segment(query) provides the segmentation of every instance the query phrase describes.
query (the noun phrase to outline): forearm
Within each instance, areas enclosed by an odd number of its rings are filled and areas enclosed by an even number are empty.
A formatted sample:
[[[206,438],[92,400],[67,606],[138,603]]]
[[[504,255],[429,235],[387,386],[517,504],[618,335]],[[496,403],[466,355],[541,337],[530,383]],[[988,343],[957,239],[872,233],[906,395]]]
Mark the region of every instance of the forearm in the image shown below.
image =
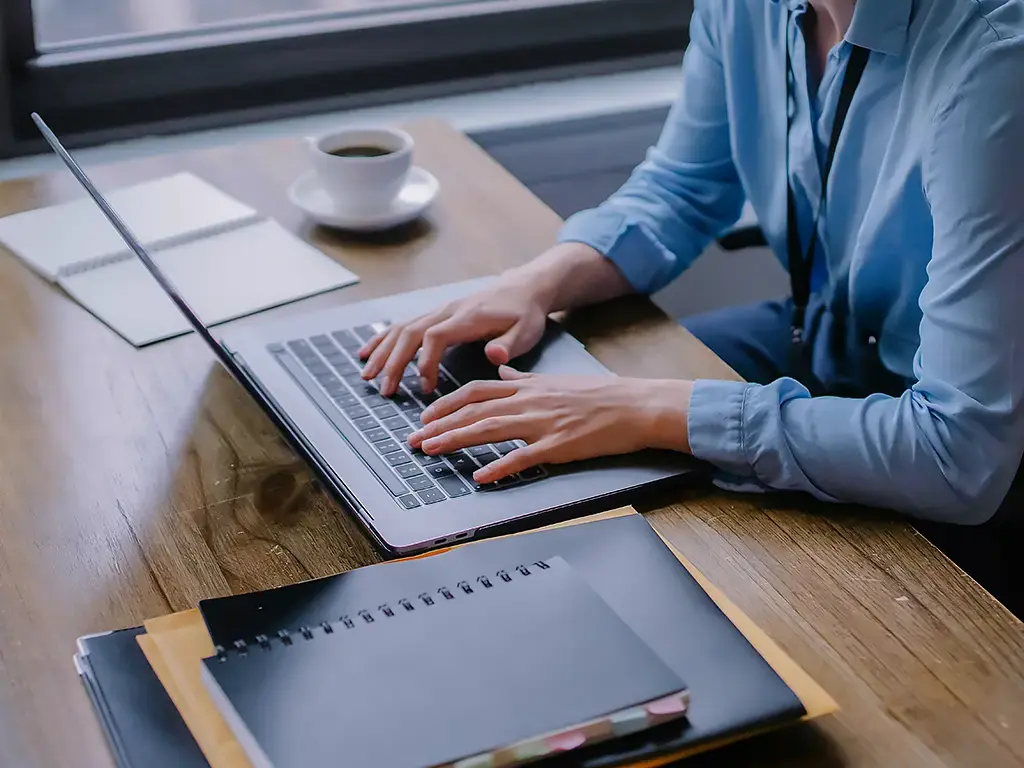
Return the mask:
[[[876,395],[863,399],[811,398],[807,390],[791,379],[781,379],[767,386],[730,382],[697,381],[694,386],[688,416],[688,430],[693,454],[736,476],[754,479],[774,490],[803,491],[827,501],[863,504],[893,509],[926,519],[969,524],[982,522],[992,516],[1012,480],[1020,457],[1019,414],[987,406],[955,393],[934,391],[929,395],[910,389],[900,398]]]
[[[529,263],[506,273],[506,280],[525,282],[535,294],[539,303],[549,312],[553,312],[570,309],[611,299],[632,292],[632,288],[615,265],[594,248],[581,243],[563,243],[553,247]]]

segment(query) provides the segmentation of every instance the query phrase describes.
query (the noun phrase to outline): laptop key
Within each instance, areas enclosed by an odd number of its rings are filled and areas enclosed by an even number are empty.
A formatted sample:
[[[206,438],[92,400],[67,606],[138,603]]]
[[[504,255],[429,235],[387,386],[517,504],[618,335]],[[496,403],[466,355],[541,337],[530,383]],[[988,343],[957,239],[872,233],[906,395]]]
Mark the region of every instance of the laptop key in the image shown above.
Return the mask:
[[[289,341],[287,345],[299,360],[304,362],[311,361],[318,361],[319,359],[312,347],[304,340]]]
[[[339,407],[344,408],[358,405],[359,401],[355,396],[350,394],[347,389],[337,394],[328,390],[334,401]]]
[[[443,477],[450,476],[454,474],[448,466],[442,463],[424,468],[428,476],[438,480]]]
[[[421,410],[420,404],[414,399],[412,395],[401,389],[391,398],[391,402],[398,408],[403,411],[416,410]]]
[[[439,374],[437,382],[436,392],[442,395],[450,394],[456,390],[458,386],[451,378],[442,372]]]
[[[361,405],[353,405],[342,409],[348,417],[354,419],[359,419],[370,415],[369,411]]]
[[[385,455],[384,458],[387,463],[394,467],[404,464],[412,463],[412,459],[407,452],[399,450]]]
[[[364,435],[369,442],[376,442],[390,438],[389,437],[389,433],[382,428],[378,427],[365,432]]]
[[[522,480],[531,480],[544,477],[546,473],[544,471],[541,467],[533,466],[519,473]]]
[[[494,446],[501,455],[506,455],[517,449],[519,446],[512,441],[504,441],[498,443]]]
[[[364,385],[360,389],[361,396],[363,401],[368,407],[373,408],[382,407],[386,405],[390,405],[389,401],[378,393],[374,388],[372,391]]]
[[[286,354],[278,355],[279,362],[285,367],[340,434],[344,435],[385,487],[395,496],[407,494],[408,489],[386,462],[355,432],[355,427],[364,432],[379,428],[375,419],[368,417],[354,423],[345,419],[322,390],[318,388],[296,359]]]
[[[310,342],[319,350],[323,353],[325,353],[335,349],[335,346],[328,336],[323,334],[319,334],[310,338]]]
[[[416,491],[419,491],[434,487],[434,482],[428,477],[421,474],[407,478],[406,482],[410,488]],[[413,465],[402,465],[402,468],[409,467],[413,467]]]
[[[399,444],[394,439],[387,439],[373,443],[374,447],[380,454],[387,454],[399,450],[400,448]]]
[[[373,406],[374,411],[374,415],[381,419],[389,418],[398,415],[398,411],[394,406],[389,403],[384,403],[383,405]]]
[[[369,341],[376,333],[370,325],[362,325],[354,328],[353,331],[360,340],[364,342]]]
[[[443,477],[438,479],[438,484],[450,497],[455,498],[470,494],[470,491],[456,475]]]
[[[460,452],[447,456],[447,458],[453,468],[460,473],[466,471],[473,472],[480,467],[465,453]]]
[[[369,416],[356,419],[353,422],[360,431],[364,432],[378,427],[378,421],[372,417]]]
[[[419,498],[426,504],[430,504],[440,502],[446,500],[446,495],[436,488],[431,488],[418,493]]]
[[[414,431],[412,427],[407,426],[400,429],[393,430],[392,434],[394,435],[395,439],[405,443],[408,441],[408,438],[412,433]]]
[[[414,455],[415,460],[422,466],[432,466],[443,462],[441,456],[432,456],[416,451]]]
[[[412,462],[395,466],[395,472],[401,477],[411,484],[420,477],[426,481],[426,487],[430,487],[432,483],[429,479],[422,474],[418,466]],[[419,487],[414,490],[421,490]]]
[[[405,428],[409,425],[404,419],[399,416],[394,416],[389,418],[382,420],[383,425],[392,431]]]
[[[354,364],[343,358],[333,358],[329,357],[328,361],[339,375],[348,375],[359,372]]]
[[[407,495],[398,497],[399,503],[406,509],[413,509],[421,506],[421,503],[417,497],[413,494],[407,494]]]
[[[466,450],[470,455],[475,456],[482,456],[487,455],[492,453],[490,446],[486,445],[482,445],[480,446],[474,446],[467,449]]]
[[[476,455],[475,457],[477,461],[483,466],[498,460],[499,456],[492,451],[488,451],[486,454]]]
[[[362,343],[348,330],[341,330],[333,333],[332,335],[336,342],[344,349],[353,353],[361,347]]]
[[[333,397],[342,395],[346,395],[350,392],[340,380],[336,380],[323,385],[326,391]]]

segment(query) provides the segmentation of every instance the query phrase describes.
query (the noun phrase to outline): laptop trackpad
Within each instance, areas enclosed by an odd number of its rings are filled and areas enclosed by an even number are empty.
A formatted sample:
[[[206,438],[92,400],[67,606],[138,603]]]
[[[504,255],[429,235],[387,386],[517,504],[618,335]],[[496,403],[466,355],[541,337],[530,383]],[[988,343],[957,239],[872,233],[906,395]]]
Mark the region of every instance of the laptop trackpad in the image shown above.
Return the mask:
[[[589,354],[582,345],[553,321],[549,320],[541,341],[529,352],[511,361],[512,368],[528,372],[554,374],[608,374],[608,370]],[[450,349],[443,358],[443,364],[459,383],[482,379],[499,379],[496,367],[484,355],[485,341],[455,346]]]

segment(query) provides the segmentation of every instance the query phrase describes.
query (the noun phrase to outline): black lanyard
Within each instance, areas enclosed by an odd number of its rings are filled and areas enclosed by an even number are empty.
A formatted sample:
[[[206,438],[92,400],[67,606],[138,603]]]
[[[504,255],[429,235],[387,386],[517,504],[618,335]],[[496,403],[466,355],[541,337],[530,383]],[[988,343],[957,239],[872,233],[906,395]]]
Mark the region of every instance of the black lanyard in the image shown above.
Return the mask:
[[[827,185],[843,126],[869,57],[869,49],[853,45],[842,83],[825,164],[821,171],[821,196],[805,256],[802,257],[798,228],[795,195],[790,178],[790,133],[792,118],[789,109],[793,101],[793,71],[789,44],[790,29],[787,23],[786,36],[786,74],[787,108],[786,152],[787,214],[787,239],[789,272],[794,306],[792,321],[792,336],[794,344],[802,347],[804,322],[811,291],[811,279],[820,217],[826,202]]]

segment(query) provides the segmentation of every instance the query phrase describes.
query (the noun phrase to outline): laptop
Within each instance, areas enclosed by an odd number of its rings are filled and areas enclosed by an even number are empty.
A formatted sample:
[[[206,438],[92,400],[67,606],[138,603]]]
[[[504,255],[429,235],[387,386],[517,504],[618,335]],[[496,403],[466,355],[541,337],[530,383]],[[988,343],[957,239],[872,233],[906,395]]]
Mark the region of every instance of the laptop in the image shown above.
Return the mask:
[[[484,287],[489,277],[279,319],[267,318],[242,327],[221,326],[214,337],[38,114],[32,115],[43,136],[222,364],[257,403],[328,488],[348,508],[382,550],[393,555],[405,555],[547,521],[540,516],[583,514],[617,503],[638,489],[676,480],[696,470],[698,463],[677,453],[656,451],[532,469],[488,487],[472,480],[473,471],[521,445],[514,441],[477,446],[441,458],[410,451],[405,438],[420,424],[420,412],[439,395],[421,391],[417,370],[411,365],[395,398],[383,398],[374,384],[362,381],[356,350],[387,322],[414,317]],[[607,374],[611,373],[556,323],[550,321],[542,340],[531,353],[513,362],[521,370],[549,374]],[[496,369],[484,356],[482,343],[451,348],[443,359],[437,393],[446,394],[474,379],[498,378]]]

